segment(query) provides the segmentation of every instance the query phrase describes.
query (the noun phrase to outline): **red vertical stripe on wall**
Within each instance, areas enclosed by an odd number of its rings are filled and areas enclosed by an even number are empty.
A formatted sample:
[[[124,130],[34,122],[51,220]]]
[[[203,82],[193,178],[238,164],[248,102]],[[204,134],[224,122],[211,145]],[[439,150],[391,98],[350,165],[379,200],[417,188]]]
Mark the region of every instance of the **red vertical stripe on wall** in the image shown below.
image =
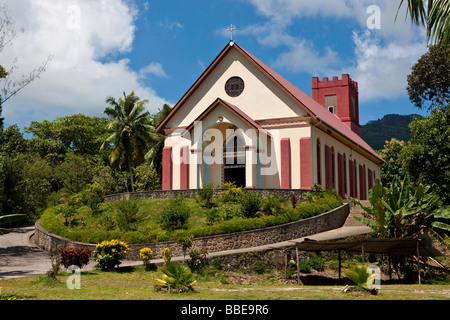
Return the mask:
[[[162,157],[162,190],[172,190],[172,172],[173,168],[172,155],[172,147],[165,147],[163,148]]]
[[[355,171],[354,166],[354,162],[351,160],[349,160],[349,173],[350,191],[350,196],[352,197],[356,197],[356,178],[354,173]]]
[[[189,189],[189,146],[186,145],[181,147],[180,154],[180,189]]]
[[[360,200],[366,200],[365,180],[365,175],[364,168],[362,165],[359,165],[359,172],[360,190]]]
[[[339,195],[343,198],[345,198],[345,181],[344,168],[345,164],[344,162],[344,158],[342,154],[338,153],[338,191]]]
[[[290,189],[291,187],[291,164],[290,139],[288,138],[284,138],[282,139],[281,140],[281,188],[284,189]]]
[[[311,189],[311,168],[310,145],[310,138],[308,137],[306,138],[301,138],[300,141],[300,188],[303,189]]]
[[[332,188],[332,183],[333,185],[332,178],[332,164],[333,166],[332,159],[332,155],[331,148],[326,145],[325,146],[325,188],[328,189]]]

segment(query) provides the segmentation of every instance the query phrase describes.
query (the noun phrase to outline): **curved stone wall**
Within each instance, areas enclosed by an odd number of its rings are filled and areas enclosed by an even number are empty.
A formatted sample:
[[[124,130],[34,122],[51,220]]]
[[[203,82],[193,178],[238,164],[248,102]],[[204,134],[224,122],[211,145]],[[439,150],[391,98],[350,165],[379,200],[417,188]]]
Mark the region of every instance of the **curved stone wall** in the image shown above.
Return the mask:
[[[192,240],[193,245],[191,249],[204,249],[209,253],[227,250],[240,249],[261,246],[295,239],[341,227],[345,222],[350,211],[352,203],[347,203],[328,212],[306,219],[280,225],[254,230],[196,238]],[[37,220],[34,234],[32,239],[38,246],[48,251],[55,250],[65,247],[83,247],[95,250],[95,244],[88,244],[72,241],[47,232],[40,225]],[[139,260],[139,250],[145,246],[153,250],[155,260],[162,258],[161,252],[163,248],[168,247],[172,256],[182,256],[182,252],[181,247],[174,241],[168,242],[141,244],[130,244],[127,260]]]
[[[195,197],[197,194],[197,189],[187,189],[185,190],[156,190],[137,192],[132,193],[132,192],[108,195],[104,199],[105,202],[110,202],[123,200],[136,199],[160,199],[180,197],[191,198]],[[272,195],[277,194],[283,198],[288,199],[292,192],[299,198],[308,190],[294,189],[245,189],[245,191],[258,193],[264,196]],[[225,189],[214,189],[214,197],[218,197]]]

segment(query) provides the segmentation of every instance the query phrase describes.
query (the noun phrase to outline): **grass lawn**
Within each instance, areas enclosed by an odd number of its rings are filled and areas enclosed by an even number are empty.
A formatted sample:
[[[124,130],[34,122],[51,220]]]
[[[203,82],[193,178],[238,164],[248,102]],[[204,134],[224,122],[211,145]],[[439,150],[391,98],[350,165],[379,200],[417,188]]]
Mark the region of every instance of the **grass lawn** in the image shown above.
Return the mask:
[[[261,275],[234,272],[216,271],[205,276],[198,276],[194,292],[184,293],[155,292],[153,280],[161,276],[160,271],[145,271],[143,267],[122,268],[121,271],[105,272],[94,270],[81,273],[81,288],[69,290],[66,283],[69,278],[68,274],[60,272],[56,281],[52,281],[43,276],[26,277],[14,279],[0,280],[0,286],[1,290],[0,299],[5,300],[11,299],[18,300],[450,300],[450,284],[389,284],[385,282],[381,282],[381,289],[377,295],[362,294],[355,292],[342,293],[344,284],[334,285],[297,285],[296,280],[285,281],[281,273],[277,270]]]

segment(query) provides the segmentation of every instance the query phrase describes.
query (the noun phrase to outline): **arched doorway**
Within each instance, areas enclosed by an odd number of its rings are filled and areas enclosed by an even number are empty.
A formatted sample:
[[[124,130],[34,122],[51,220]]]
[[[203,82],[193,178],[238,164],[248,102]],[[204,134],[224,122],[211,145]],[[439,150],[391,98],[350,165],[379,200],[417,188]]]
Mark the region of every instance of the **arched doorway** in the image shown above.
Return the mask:
[[[235,131],[234,133],[227,137],[224,143],[223,148],[222,180],[222,183],[233,182],[235,183],[237,187],[245,187],[246,181],[246,169],[245,171],[246,159],[244,138]]]

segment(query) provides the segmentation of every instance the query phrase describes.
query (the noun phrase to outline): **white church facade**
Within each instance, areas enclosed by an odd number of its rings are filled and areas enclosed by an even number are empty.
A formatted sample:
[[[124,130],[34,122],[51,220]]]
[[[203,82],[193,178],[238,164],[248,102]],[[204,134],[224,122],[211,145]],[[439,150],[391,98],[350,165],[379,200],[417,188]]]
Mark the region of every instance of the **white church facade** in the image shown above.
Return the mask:
[[[198,189],[208,183],[217,188],[228,181],[244,188],[295,189],[309,190],[317,183],[326,189],[333,188],[345,199],[349,196],[368,199],[368,191],[380,177],[380,166],[383,160],[361,137],[359,120],[358,84],[345,74],[332,80],[312,78],[312,98],[307,95],[233,41],[230,41],[194,84],[190,88],[156,129],[164,137],[162,190]]]

